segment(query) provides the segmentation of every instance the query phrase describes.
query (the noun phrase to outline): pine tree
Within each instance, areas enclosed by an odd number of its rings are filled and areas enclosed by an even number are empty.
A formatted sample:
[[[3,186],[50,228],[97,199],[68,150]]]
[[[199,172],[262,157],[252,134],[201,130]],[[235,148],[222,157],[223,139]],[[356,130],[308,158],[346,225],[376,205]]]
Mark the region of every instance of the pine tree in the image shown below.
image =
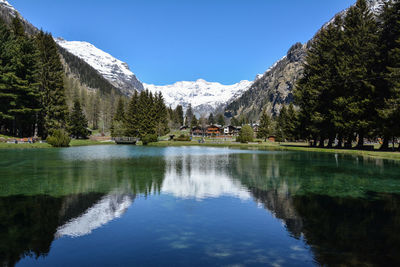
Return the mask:
[[[154,117],[153,102],[152,95],[149,91],[145,90],[147,91],[142,91],[139,96],[138,103],[138,109],[137,118],[139,137],[142,138],[149,134],[155,134],[156,122]]]
[[[168,114],[167,108],[165,104],[163,96],[161,92],[160,92],[156,95],[154,104],[156,116],[155,118],[156,120],[156,132],[158,136],[162,136],[168,133],[169,132],[168,121],[168,117],[167,112]]]
[[[263,139],[266,141],[269,136],[270,136],[271,132],[271,119],[269,115],[267,113],[265,109],[264,108],[262,115],[261,114],[260,125],[257,134],[257,138]]]
[[[198,126],[199,124],[199,122],[195,115],[194,114],[191,122],[191,126],[192,128]]]
[[[208,120],[208,123],[211,125],[215,124],[215,121],[213,113],[210,113]]]
[[[174,121],[177,127],[178,128],[182,126],[183,126],[184,123],[183,108],[181,105],[178,105],[175,110],[175,116]]]
[[[70,114],[69,123],[69,132],[73,137],[78,139],[81,138],[85,138],[89,135],[88,126],[88,122],[82,110],[80,102],[78,98],[76,98],[74,102],[74,105],[72,110]]]
[[[8,87],[15,93],[16,97],[13,107],[9,111],[13,118],[11,134],[18,136],[31,136],[34,134],[37,115],[40,109],[38,98],[37,67],[38,61],[38,54],[33,39],[26,35],[25,34],[22,24],[17,15],[12,21],[13,40],[5,48],[5,53],[8,53],[11,57],[6,67],[4,75],[9,84]]]
[[[39,122],[40,126],[39,133],[42,137],[46,137],[51,130],[65,128],[66,126],[66,121],[68,117],[68,108],[66,102],[64,83],[64,72],[56,44],[51,34],[40,31],[36,38],[36,42],[39,52],[39,82],[41,111],[39,115]]]
[[[16,103],[17,96],[10,86],[10,81],[8,77],[12,76],[12,71],[9,67],[12,58],[8,50],[13,40],[11,31],[1,19],[0,22],[0,131],[4,133],[10,133],[10,126],[14,118],[13,114],[9,112],[15,107]]]
[[[366,0],[358,0],[355,6],[350,7],[344,20],[344,54],[345,59],[342,64],[342,68],[345,78],[344,88],[347,92],[348,103],[345,110],[349,115],[350,126],[352,131],[358,133],[359,139],[358,146],[363,146],[364,138],[370,134],[370,130],[374,123],[376,114],[374,106],[374,95],[375,87],[372,81],[376,74],[373,72],[376,61],[377,44],[378,40],[377,25],[371,12],[368,7]]]
[[[276,126],[276,139],[280,142],[282,142],[286,140],[287,136],[287,123],[288,119],[286,106],[284,105],[283,105],[280,111],[280,113],[277,119]]]
[[[296,111],[295,111],[293,103],[290,103],[288,108],[287,111],[287,115],[286,128],[285,130],[287,138],[291,141],[295,141],[297,138],[297,121],[298,123],[297,115]]]
[[[121,96],[118,100],[118,102],[116,112],[113,119],[115,121],[124,121],[125,119],[125,106],[124,101],[122,97]]]
[[[119,137],[124,136],[126,131],[125,130],[124,125],[125,127],[125,112],[124,101],[121,96],[118,101],[117,108],[114,116],[112,121],[111,130],[111,136],[114,137]]]
[[[126,115],[126,126],[125,124],[126,132],[126,136],[131,137],[138,137],[139,135],[138,111],[138,102],[139,98],[138,93],[139,92],[135,91],[129,103]]]
[[[386,4],[380,18],[381,23],[380,28],[380,49],[378,69],[379,75],[385,79],[377,79],[377,86],[375,101],[379,115],[377,123],[378,130],[383,136],[383,143],[381,149],[386,150],[388,149],[389,139],[393,139],[396,137],[400,136],[400,128],[399,124],[400,116],[400,66],[399,62],[400,56],[400,1],[391,1]]]
[[[186,111],[186,115],[187,121],[186,123],[189,127],[192,123],[192,120],[194,116],[193,109],[192,110],[192,105],[189,103],[188,107]]]
[[[225,124],[225,119],[223,114],[221,113],[217,115],[217,124],[221,125],[222,126],[226,125]]]
[[[343,107],[338,109],[334,105],[341,105],[346,103],[347,98],[343,98],[340,82],[341,81],[338,68],[341,64],[342,37],[342,19],[338,16],[334,21],[325,28],[321,29],[314,39],[311,48],[307,54],[304,74],[303,78],[298,81],[295,93],[296,103],[299,105],[301,110],[299,120],[300,124],[298,130],[301,136],[307,139],[310,138],[324,140],[327,136],[332,142],[339,127],[343,127],[343,120],[342,113]],[[291,129],[289,129],[289,139],[295,138]],[[293,129],[294,125],[287,126]]]

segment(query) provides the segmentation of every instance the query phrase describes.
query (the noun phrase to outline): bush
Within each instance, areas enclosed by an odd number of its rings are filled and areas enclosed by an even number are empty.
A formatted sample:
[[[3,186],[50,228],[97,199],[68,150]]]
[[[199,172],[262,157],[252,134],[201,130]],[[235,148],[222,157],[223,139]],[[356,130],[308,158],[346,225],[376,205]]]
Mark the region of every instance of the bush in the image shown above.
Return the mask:
[[[237,138],[237,142],[245,143],[252,142],[253,142],[254,136],[254,132],[251,126],[247,125],[246,125],[244,126],[243,126],[240,132],[238,137]]]
[[[66,132],[62,129],[59,129],[51,131],[50,136],[47,137],[47,143],[54,147],[69,147],[69,146],[71,139]]]
[[[183,134],[182,133],[179,137],[174,139],[174,141],[183,141],[181,142],[187,141],[191,141],[190,138],[190,136],[187,136]]]
[[[155,134],[148,134],[141,139],[141,140],[143,144],[144,145],[148,145],[150,143],[154,142],[158,142],[158,136]]]

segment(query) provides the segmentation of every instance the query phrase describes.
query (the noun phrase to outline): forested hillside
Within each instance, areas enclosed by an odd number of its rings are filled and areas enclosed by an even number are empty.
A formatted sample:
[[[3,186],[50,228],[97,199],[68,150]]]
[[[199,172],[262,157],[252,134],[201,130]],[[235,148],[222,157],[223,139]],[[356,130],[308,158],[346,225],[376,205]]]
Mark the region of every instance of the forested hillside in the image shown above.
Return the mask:
[[[70,53],[55,43],[58,56],[61,61],[63,71],[63,77],[65,101],[67,103],[68,111],[72,109],[74,99],[78,98],[82,104],[83,111],[89,122],[89,127],[95,130],[99,128],[106,131],[110,129],[113,116],[114,116],[116,103],[120,97],[127,98],[116,88],[93,68],[81,59]],[[27,21],[21,17],[19,13],[10,5],[6,2],[0,2],[0,18],[3,22],[3,26],[11,30],[14,35],[11,25],[13,20],[18,17],[26,38],[33,39],[37,37],[39,30]],[[2,124],[3,129],[0,130],[4,133],[13,134],[20,136],[33,136],[35,130],[24,131],[18,130],[10,130],[8,125],[6,130]],[[46,136],[46,132],[40,135]]]

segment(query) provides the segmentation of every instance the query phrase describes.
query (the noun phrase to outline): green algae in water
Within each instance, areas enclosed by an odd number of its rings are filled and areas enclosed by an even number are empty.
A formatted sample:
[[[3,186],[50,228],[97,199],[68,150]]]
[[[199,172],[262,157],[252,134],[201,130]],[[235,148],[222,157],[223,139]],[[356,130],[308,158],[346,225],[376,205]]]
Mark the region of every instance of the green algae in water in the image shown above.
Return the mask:
[[[400,229],[400,191],[399,162],[387,160],[321,153],[237,150],[233,149],[200,147],[154,148],[123,146],[98,146],[61,149],[0,150],[0,260],[3,265],[37,266],[72,265],[174,265],[179,266],[264,265],[301,266],[326,265],[399,265],[400,236],[396,235]]]

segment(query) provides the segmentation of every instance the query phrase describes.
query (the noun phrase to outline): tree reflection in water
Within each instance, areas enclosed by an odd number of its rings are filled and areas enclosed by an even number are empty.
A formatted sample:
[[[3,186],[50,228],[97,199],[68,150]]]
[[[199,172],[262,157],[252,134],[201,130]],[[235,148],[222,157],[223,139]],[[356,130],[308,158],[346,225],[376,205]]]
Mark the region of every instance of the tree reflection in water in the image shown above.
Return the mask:
[[[198,201],[225,197],[238,198],[244,201],[255,201],[282,222],[293,238],[302,239],[311,247],[316,263],[323,265],[400,265],[400,235],[396,234],[400,231],[400,180],[398,174],[399,163],[388,161],[329,154],[305,153],[255,152],[215,149],[202,150],[186,148],[137,150],[123,147],[121,156],[114,147],[107,155],[95,156],[92,147],[87,154],[90,160],[84,160],[80,151],[64,150],[58,154],[44,154],[38,151],[28,152],[27,158],[17,171],[13,166],[2,165],[0,173],[0,261],[5,265],[14,265],[23,257],[46,257],[55,238],[88,235],[94,230],[117,218],[121,218],[138,196],[151,197],[166,194],[182,200],[192,199]],[[20,151],[7,155],[11,163],[22,156]],[[107,153],[107,149],[103,147],[102,153]]]

